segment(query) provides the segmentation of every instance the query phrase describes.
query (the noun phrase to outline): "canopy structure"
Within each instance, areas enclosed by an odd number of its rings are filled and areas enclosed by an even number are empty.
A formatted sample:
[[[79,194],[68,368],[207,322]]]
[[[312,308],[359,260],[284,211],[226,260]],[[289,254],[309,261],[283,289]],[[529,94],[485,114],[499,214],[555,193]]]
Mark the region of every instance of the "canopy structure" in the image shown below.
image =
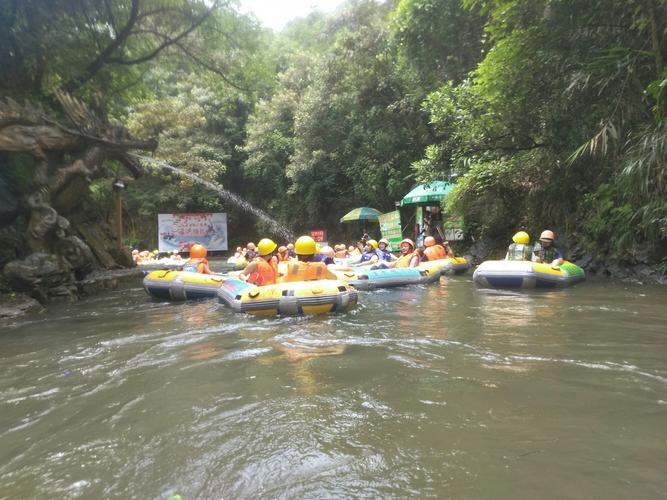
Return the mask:
[[[374,221],[378,221],[378,216],[382,215],[382,212],[372,208],[366,207],[360,207],[350,211],[341,218],[339,222],[364,221],[369,220]]]
[[[454,185],[444,181],[432,181],[432,182],[421,184],[410,191],[401,201],[401,206],[412,205],[427,205],[430,203],[438,203],[453,189]]]

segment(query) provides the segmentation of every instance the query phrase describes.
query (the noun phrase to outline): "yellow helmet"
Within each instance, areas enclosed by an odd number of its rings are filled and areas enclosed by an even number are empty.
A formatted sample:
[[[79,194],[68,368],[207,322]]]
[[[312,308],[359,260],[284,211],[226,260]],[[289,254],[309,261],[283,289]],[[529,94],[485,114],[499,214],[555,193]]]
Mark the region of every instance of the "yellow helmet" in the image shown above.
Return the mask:
[[[295,245],[295,250],[296,254],[301,255],[314,255],[316,252],[316,244],[314,240],[309,236],[301,236],[296,240]]]
[[[270,239],[266,238],[260,240],[257,246],[259,255],[264,256],[268,255],[274,252],[277,247],[276,243]]]
[[[513,242],[519,244],[529,244],[530,242],[530,238],[527,232],[523,231],[518,231],[512,238]]]
[[[369,244],[375,249],[379,248],[378,247],[378,243],[377,241],[373,239],[369,239],[368,241],[367,239],[367,244]]]

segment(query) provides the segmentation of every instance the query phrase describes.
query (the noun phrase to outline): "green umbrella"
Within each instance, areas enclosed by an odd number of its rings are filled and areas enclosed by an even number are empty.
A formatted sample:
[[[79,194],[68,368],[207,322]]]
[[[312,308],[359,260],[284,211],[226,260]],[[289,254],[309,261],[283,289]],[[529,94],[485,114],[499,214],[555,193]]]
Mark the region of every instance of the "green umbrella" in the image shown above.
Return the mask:
[[[419,185],[410,191],[401,201],[401,206],[410,205],[420,205],[427,204],[430,202],[435,202],[439,203],[453,188],[453,184],[442,181],[434,181]]]
[[[373,220],[377,221],[379,215],[382,215],[382,212],[372,208],[366,207],[361,207],[352,210],[343,216],[340,220],[341,223],[346,222],[362,220],[363,221],[369,220]]]

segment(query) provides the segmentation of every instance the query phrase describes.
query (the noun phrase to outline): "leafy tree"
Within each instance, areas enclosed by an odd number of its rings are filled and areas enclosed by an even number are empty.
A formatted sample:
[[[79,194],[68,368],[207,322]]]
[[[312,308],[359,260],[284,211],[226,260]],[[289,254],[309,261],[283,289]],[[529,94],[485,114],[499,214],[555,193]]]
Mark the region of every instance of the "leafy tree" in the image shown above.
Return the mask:
[[[399,48],[400,59],[404,65],[415,69],[419,76],[419,81],[424,87],[432,89],[449,80],[459,82],[467,77],[467,74],[475,68],[482,55],[484,16],[478,15],[474,6],[465,7],[460,0],[401,0],[393,12],[392,21],[392,38]]]
[[[601,220],[593,199],[601,206],[630,208],[608,216],[616,241],[604,240],[608,233],[579,231],[583,239],[603,250],[615,251],[648,237],[655,242],[665,237],[655,225],[664,219],[663,191],[659,188],[664,171],[657,165],[665,165],[661,121],[655,122],[656,97],[645,89],[656,88],[664,51],[665,1],[557,1],[494,0],[471,2],[486,19],[485,57],[467,79],[458,84],[445,84],[424,101],[440,139],[426,149],[425,157],[413,166],[420,179],[454,172],[463,175],[454,202],[471,215],[467,218],[475,234],[508,234],[511,227],[524,226],[537,230],[545,225],[564,228],[587,227],[587,220]],[[484,204],[494,208],[483,211]]]
[[[351,208],[361,205],[369,205],[389,211],[412,184],[409,166],[420,154],[428,135],[424,114],[420,108],[421,95],[412,93],[410,77],[401,72],[386,29],[389,7],[370,2],[354,2],[341,12],[328,18],[323,30],[329,40],[325,52],[296,56],[281,78],[279,88],[271,100],[261,105],[250,123],[247,151],[246,171],[254,179],[263,179],[261,196],[270,207],[282,207],[281,213],[299,226],[325,225],[336,229],[339,216]]]

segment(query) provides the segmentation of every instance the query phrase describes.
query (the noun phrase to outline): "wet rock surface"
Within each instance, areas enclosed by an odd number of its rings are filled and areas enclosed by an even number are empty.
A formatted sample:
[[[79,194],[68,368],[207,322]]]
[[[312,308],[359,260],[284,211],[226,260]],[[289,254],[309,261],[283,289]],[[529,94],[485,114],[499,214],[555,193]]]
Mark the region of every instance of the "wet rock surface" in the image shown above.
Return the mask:
[[[123,286],[128,285],[140,284],[145,274],[140,268],[135,267],[129,269],[107,270],[95,271],[76,283],[78,290],[81,295],[93,295],[104,291],[116,289]]]
[[[11,295],[0,295],[0,320],[6,319],[10,319],[27,314],[35,314],[43,311],[44,307],[36,300],[24,294],[13,294]]]
[[[4,267],[4,274],[9,284],[14,290],[27,294],[43,303],[60,299],[76,299],[76,289],[72,267],[64,260],[53,254],[42,252],[35,252],[24,259],[11,261]]]
[[[654,264],[661,259],[655,254],[655,250],[645,249],[625,258],[611,258],[588,252],[581,247],[575,246],[569,253],[569,259],[584,269],[589,276],[597,276],[632,281],[640,283],[654,283],[667,286],[667,276]]]

